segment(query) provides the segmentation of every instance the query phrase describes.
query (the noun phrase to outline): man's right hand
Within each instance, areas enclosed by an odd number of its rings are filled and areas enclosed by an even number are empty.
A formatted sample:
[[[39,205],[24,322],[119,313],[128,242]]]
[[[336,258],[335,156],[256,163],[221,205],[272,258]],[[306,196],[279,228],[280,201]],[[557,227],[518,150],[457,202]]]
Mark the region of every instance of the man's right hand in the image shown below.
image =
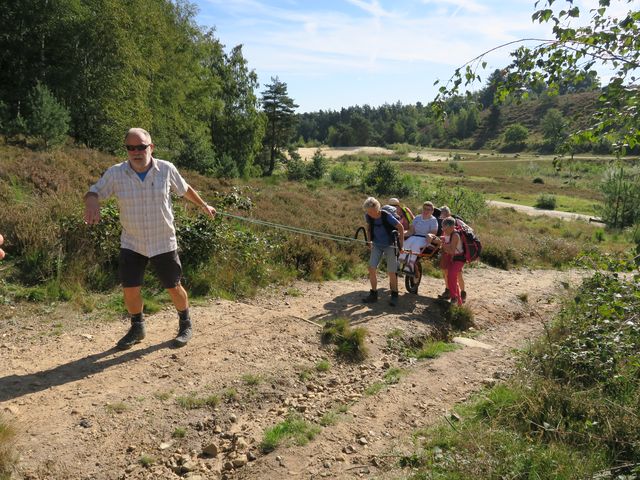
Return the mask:
[[[85,196],[85,203],[84,220],[86,224],[91,225],[99,223],[100,219],[100,206],[99,201],[97,196],[89,194]]]

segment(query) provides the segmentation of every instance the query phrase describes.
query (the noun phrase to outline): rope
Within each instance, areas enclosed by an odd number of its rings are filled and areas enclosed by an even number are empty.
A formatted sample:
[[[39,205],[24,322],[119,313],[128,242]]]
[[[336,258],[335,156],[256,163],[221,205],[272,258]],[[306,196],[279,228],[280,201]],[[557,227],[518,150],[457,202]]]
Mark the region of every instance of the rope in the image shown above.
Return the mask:
[[[349,243],[354,242],[366,244],[369,243],[364,240],[357,239],[316,231],[306,229],[287,225],[278,224],[266,221],[240,216],[218,211],[217,214],[259,225],[269,227],[278,228],[293,233],[301,234],[319,238],[338,242]]]

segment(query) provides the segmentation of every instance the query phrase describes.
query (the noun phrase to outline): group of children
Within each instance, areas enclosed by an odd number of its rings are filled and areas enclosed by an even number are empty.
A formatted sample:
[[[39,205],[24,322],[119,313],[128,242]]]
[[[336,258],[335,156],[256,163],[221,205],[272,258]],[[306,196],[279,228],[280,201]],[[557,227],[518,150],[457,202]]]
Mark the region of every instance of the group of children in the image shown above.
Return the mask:
[[[445,280],[445,290],[439,297],[460,305],[467,299],[462,271],[465,261],[462,238],[455,227],[469,228],[462,220],[453,217],[450,210],[446,205],[436,209],[432,202],[427,201],[423,203],[421,214],[414,216],[410,209],[394,197],[383,208],[374,197],[369,197],[363,205],[370,243],[371,253],[369,264],[369,275],[371,286],[370,295],[362,300],[367,304],[378,300],[376,271],[381,258],[386,256],[391,292],[390,305],[395,306],[398,298],[397,273],[401,264],[404,275],[414,275],[418,254],[433,253],[440,248],[442,252],[440,264]],[[397,245],[402,253],[396,258],[394,242],[397,231]]]

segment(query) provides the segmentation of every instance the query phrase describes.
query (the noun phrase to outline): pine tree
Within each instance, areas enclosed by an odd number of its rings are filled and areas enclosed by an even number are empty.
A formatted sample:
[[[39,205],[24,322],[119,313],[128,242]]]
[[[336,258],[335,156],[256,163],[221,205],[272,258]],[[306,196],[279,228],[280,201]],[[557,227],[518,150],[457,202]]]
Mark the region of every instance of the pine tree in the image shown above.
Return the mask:
[[[277,158],[282,156],[282,150],[286,148],[294,132],[295,122],[294,110],[299,106],[287,95],[287,86],[285,82],[280,81],[278,77],[271,77],[272,84],[266,84],[266,90],[262,92],[262,106],[267,118],[267,124],[264,145],[269,150],[268,165],[264,165],[264,174],[268,176],[272,175]]]
[[[69,112],[65,106],[58,102],[46,85],[38,83],[33,89],[28,97],[27,104],[28,115],[26,119],[27,129],[26,133],[30,136],[36,137],[44,143],[45,148],[47,148],[64,143],[69,127],[70,116]]]

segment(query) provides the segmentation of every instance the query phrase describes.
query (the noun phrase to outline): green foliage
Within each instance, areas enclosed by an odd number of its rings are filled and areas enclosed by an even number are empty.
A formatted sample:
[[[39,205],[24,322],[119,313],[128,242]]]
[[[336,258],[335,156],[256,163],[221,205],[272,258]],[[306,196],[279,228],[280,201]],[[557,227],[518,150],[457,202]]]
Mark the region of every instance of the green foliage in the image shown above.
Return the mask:
[[[566,138],[567,134],[566,130],[567,126],[567,123],[559,109],[551,108],[545,114],[541,121],[541,125],[544,138],[545,139],[544,150],[550,152],[555,152]]]
[[[627,87],[635,82],[636,71],[640,62],[640,11],[630,8],[625,15],[613,10],[624,2],[632,6],[632,1],[611,2],[607,0],[600,1],[597,8],[582,9],[571,2],[558,2],[547,0],[535,5],[539,8],[532,16],[533,22],[553,24],[554,41],[543,41],[532,47],[520,47],[512,53],[513,62],[501,72],[501,81],[496,83],[494,101],[503,102],[507,99],[525,99],[545,84],[549,95],[571,91],[598,88],[598,80],[593,68],[596,62],[609,69],[612,75],[600,93],[596,115],[590,121],[590,129],[578,134],[594,143],[606,136],[611,136],[619,149],[634,148],[640,143],[639,129],[636,116],[640,95],[639,89]],[[461,87],[480,80],[480,70],[487,66],[486,55],[498,48],[513,45],[513,41],[482,53],[456,70],[446,85],[440,87],[435,109],[444,114],[446,100],[457,95]]]
[[[319,147],[314,153],[311,164],[307,168],[307,177],[311,179],[322,179],[327,171],[328,167],[328,162],[327,157],[323,154],[321,149]]]
[[[456,344],[439,341],[428,341],[415,353],[415,357],[419,359],[434,359],[438,357],[442,354],[448,352],[454,351],[459,348]]]
[[[174,158],[174,162],[177,167],[184,167],[198,172],[202,174],[211,176],[217,173],[215,154],[205,133],[195,131],[182,134],[182,145],[178,153]]]
[[[302,159],[300,155],[295,150],[291,149],[289,152],[289,158],[286,163],[286,171],[288,180],[293,181],[300,181],[306,178],[307,174],[307,167],[305,163]]]
[[[64,143],[69,127],[70,118],[69,111],[60,103],[55,98],[47,86],[37,83],[28,96],[26,105],[28,113],[26,120],[27,127],[26,134],[35,137],[43,143],[46,148]]]
[[[640,222],[640,176],[637,168],[625,169],[622,164],[612,166],[605,171],[601,186],[601,190],[605,196],[604,208],[602,214],[602,218],[609,227],[616,228],[622,228],[630,226]]]
[[[473,319],[474,318],[473,311],[468,307],[464,305],[456,305],[450,304],[446,311],[446,319],[454,329],[464,331],[475,325]]]
[[[332,183],[340,185],[351,185],[355,184],[358,178],[358,173],[352,168],[344,164],[339,163],[332,166],[329,173],[329,177]]]
[[[176,403],[183,408],[189,410],[193,409],[197,409],[207,407],[214,408],[219,405],[220,399],[218,395],[208,395],[203,397],[199,397],[196,392],[192,392],[187,395],[176,397]]]
[[[480,193],[465,187],[451,186],[438,181],[430,181],[427,189],[419,190],[419,197],[424,198],[429,198],[436,206],[447,205],[453,213],[465,219],[465,221],[471,222],[486,212],[486,202],[484,196]]]
[[[294,111],[298,106],[288,94],[287,89],[287,83],[280,81],[278,77],[271,77],[271,83],[266,85],[266,89],[262,93],[261,102],[266,119],[266,128],[263,143],[268,155],[263,161],[263,173],[268,176],[272,175],[281,151],[286,148],[294,133],[295,120]]]
[[[373,192],[378,195],[396,195],[400,197],[407,197],[411,192],[411,188],[404,178],[401,177],[398,169],[387,159],[383,158],[377,160],[372,170],[364,177],[362,188],[368,192]]]
[[[519,151],[525,148],[526,142],[529,135],[528,129],[524,126],[518,123],[508,126],[504,133],[504,151]]]
[[[331,363],[327,360],[322,360],[317,363],[315,367],[316,371],[321,372],[328,372],[331,368]]]
[[[585,280],[575,295],[564,307],[553,325],[534,347],[523,355],[518,373],[504,385],[499,385],[484,393],[462,408],[456,426],[444,425],[418,435],[426,439],[416,453],[407,457],[401,465],[417,469],[416,475],[431,475],[436,478],[562,478],[578,480],[584,478],[635,478],[639,472],[640,444],[640,420],[637,413],[640,402],[640,322],[639,274],[632,277],[597,271],[594,276]],[[626,267],[618,262],[617,268]]]
[[[138,462],[141,465],[146,468],[149,468],[155,464],[156,464],[158,460],[154,457],[150,455],[146,454],[144,454],[139,458]]]
[[[301,416],[291,415],[284,421],[272,427],[265,430],[263,439],[260,444],[262,452],[267,453],[271,452],[284,442],[290,442],[300,446],[305,445],[317,435],[320,431],[319,427],[306,421]]]
[[[172,437],[182,439],[180,438],[185,438],[187,434],[187,428],[183,427],[176,427],[172,433]]]
[[[367,331],[363,327],[351,328],[348,319],[336,319],[326,323],[321,334],[321,342],[324,344],[335,344],[337,355],[347,361],[361,361],[365,359],[368,353],[364,342]]]
[[[262,140],[264,135],[266,118],[258,109],[259,102],[255,94],[258,84],[257,74],[248,68],[247,62],[242,53],[242,45],[238,45],[228,54],[224,54],[214,65],[214,69],[221,82],[219,95],[214,103],[210,126],[212,143],[216,156],[225,167],[219,174],[227,178],[240,175],[244,176],[250,174],[254,163],[261,149]]]
[[[534,205],[536,208],[550,210],[554,210],[556,207],[556,196],[549,194],[541,194],[536,200]]]

